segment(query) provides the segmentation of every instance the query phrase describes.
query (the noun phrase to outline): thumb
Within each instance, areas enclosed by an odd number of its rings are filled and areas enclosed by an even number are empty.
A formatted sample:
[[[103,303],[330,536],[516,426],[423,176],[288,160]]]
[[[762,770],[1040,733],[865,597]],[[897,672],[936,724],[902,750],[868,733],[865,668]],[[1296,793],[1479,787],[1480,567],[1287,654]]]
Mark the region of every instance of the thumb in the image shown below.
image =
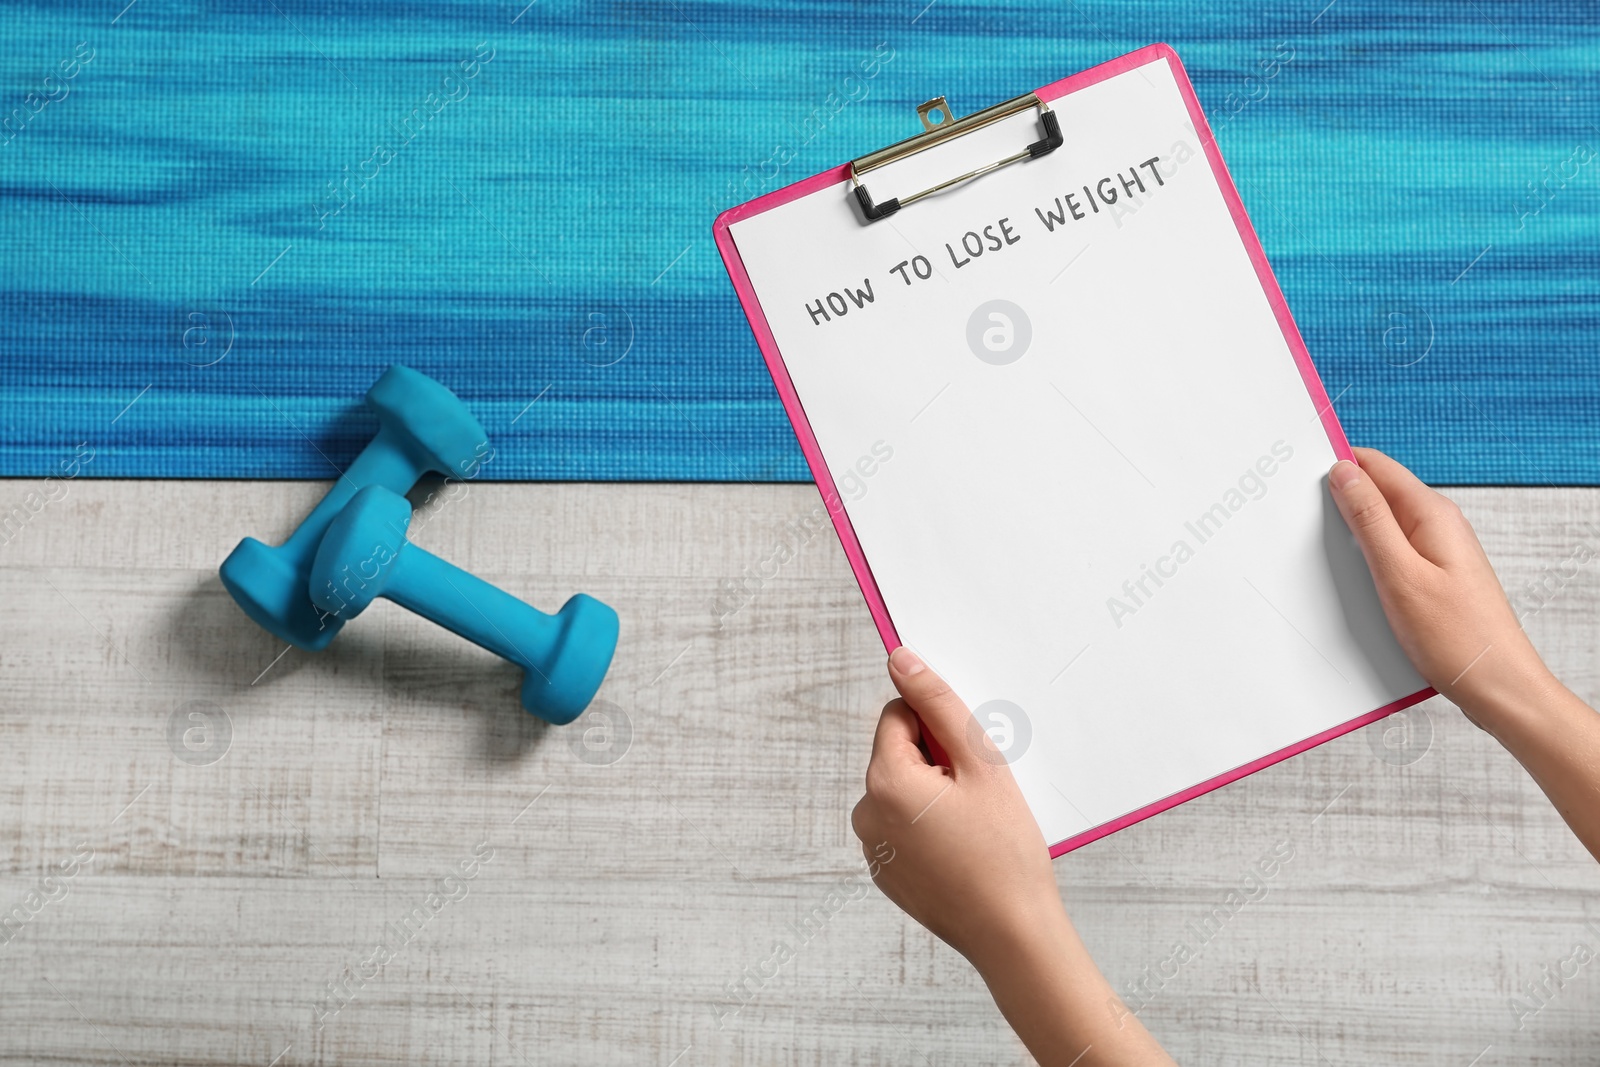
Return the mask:
[[[889,672],[891,679],[907,705],[918,715],[927,731],[955,768],[969,768],[984,765],[968,744],[968,731],[974,722],[970,710],[950,686],[907,646],[900,646],[889,656]]]
[[[1420,557],[1405,535],[1383,494],[1371,477],[1356,464],[1347,460],[1340,460],[1329,470],[1328,481],[1335,502],[1375,575],[1380,576],[1411,566]]]

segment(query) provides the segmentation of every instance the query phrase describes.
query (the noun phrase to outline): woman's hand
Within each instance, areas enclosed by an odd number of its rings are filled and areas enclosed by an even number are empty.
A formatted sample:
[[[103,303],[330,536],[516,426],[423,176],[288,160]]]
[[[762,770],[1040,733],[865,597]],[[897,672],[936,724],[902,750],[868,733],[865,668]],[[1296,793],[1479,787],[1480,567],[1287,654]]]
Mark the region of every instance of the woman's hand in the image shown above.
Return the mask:
[[[866,794],[853,810],[853,828],[868,850],[885,841],[893,850],[893,860],[879,865],[876,883],[893,902],[975,964],[1028,936],[1038,925],[1063,913],[1045,841],[1003,758],[950,687],[908,648],[901,647],[889,657],[889,674],[901,697],[884,706],[866,776]],[[948,756],[951,767],[932,766],[922,746],[924,725]]]
[[[853,822],[878,886],[896,904],[970,960],[984,978],[1000,1009],[1041,1067],[1171,1067],[1171,1060],[1111,989],[1090,958],[1062,906],[1045,841],[1005,761],[955,692],[906,647],[891,654],[888,673],[901,696],[884,707],[867,772],[866,795],[854,809]],[[934,766],[924,749],[930,742],[947,755],[950,767]]]
[[[1342,460],[1331,468],[1328,481],[1336,503],[1364,553],[1390,626],[1417,671],[1480,727],[1495,736],[1534,778],[1591,854],[1600,860],[1600,715],[1558,682],[1545,666],[1522,629],[1469,523],[1454,504],[1427,487],[1400,464],[1375,450],[1356,449],[1360,466]]]
[[[1341,460],[1328,473],[1333,497],[1365,556],[1393,632],[1418,673],[1483,727],[1479,715],[1507,693],[1551,685],[1554,681],[1522,629],[1473,530],[1456,505],[1418,480],[1408,469],[1379,451],[1355,449],[1360,465]]]

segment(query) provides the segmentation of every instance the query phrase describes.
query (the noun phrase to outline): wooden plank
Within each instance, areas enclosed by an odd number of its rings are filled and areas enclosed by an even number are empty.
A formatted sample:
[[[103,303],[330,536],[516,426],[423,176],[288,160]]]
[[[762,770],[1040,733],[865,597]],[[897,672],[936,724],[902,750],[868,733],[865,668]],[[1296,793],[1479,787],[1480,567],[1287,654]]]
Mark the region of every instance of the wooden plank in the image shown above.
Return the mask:
[[[306,483],[77,482],[0,552],[5,675],[0,730],[11,756],[0,792],[0,907],[20,905],[63,860],[77,870],[0,951],[0,989],[9,1005],[0,1062],[277,1063],[1008,1064],[1027,1060],[966,963],[866,887],[848,816],[859,791],[877,708],[891,695],[869,617],[809,486],[477,485],[424,513],[418,541],[550,610],[579,589],[615,604],[625,624],[616,666],[603,691],[613,732],[548,729],[519,711],[516,670],[388,604],[376,605],[321,655],[287,652],[234,609],[213,569],[243,532],[281,539],[323,488]],[[1585,968],[1520,1028],[1509,999],[1583,941],[1600,948],[1599,872],[1516,764],[1445,702],[1427,704],[1429,741],[1405,764],[1371,727],[1080,850],[1055,865],[1069,907],[1104,969],[1183,1063],[1591,1064],[1600,1041],[1600,968]],[[1563,567],[1575,545],[1600,543],[1600,494],[1592,490],[1455,490],[1514,593],[1553,574],[1526,625],[1564,678],[1591,701],[1600,696],[1600,566]],[[347,966],[361,972],[386,935],[394,958],[338,1001],[323,1002]],[[1280,843],[1295,851],[1276,878],[1250,883],[1253,860]],[[797,948],[793,962],[761,978],[776,941]],[[1167,965],[1177,940],[1204,941],[1193,963]],[[1229,888],[1249,889],[1248,905],[1217,917]],[[168,737],[176,713],[192,747]],[[480,846],[494,855],[460,878]],[[412,915],[414,937],[391,932]]]

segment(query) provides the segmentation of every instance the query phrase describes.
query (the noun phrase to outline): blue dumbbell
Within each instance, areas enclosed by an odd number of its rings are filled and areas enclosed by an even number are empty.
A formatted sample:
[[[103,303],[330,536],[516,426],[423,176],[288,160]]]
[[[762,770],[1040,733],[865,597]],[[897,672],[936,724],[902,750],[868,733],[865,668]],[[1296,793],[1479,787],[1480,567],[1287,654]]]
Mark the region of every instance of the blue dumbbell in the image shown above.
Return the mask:
[[[321,610],[345,621],[361,613],[377,596],[387,598],[520,666],[526,672],[520,698],[526,710],[559,726],[575,719],[595,696],[609,667],[618,638],[618,616],[609,606],[584,594],[573,595],[553,617],[410,543],[405,536],[412,514],[409,502],[397,493],[375,486],[359,490],[329,525],[310,567],[310,598]]]
[[[472,477],[488,456],[487,434],[451,390],[421,373],[399,364],[389,367],[367,393],[367,403],[377,414],[381,427],[374,438],[284,544],[273,548],[249,536],[240,542],[219,569],[224,586],[253,621],[286,642],[313,652],[327,647],[344,621],[317,611],[307,594],[311,561],[329,523],[361,488],[376,485],[403,494],[426,472],[433,471],[457,477]]]

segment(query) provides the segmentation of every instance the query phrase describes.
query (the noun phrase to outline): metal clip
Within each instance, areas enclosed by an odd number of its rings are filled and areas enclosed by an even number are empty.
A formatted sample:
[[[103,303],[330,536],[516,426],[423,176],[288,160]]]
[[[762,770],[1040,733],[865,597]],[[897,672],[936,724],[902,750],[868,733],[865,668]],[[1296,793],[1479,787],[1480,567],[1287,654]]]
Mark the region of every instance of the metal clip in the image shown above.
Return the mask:
[[[916,110],[925,130],[930,131],[953,124],[955,120],[953,114],[944,96],[939,96],[918,106]]]
[[[919,105],[917,111],[925,132],[850,162],[850,177],[855,194],[868,222],[881,219],[918,200],[1011,163],[1048,154],[1064,143],[1057,115],[1033,93],[983,110],[957,121],[943,96]],[[1037,108],[1045,137],[1014,154],[909,195],[875,203],[860,179],[864,174],[1030,108]]]

